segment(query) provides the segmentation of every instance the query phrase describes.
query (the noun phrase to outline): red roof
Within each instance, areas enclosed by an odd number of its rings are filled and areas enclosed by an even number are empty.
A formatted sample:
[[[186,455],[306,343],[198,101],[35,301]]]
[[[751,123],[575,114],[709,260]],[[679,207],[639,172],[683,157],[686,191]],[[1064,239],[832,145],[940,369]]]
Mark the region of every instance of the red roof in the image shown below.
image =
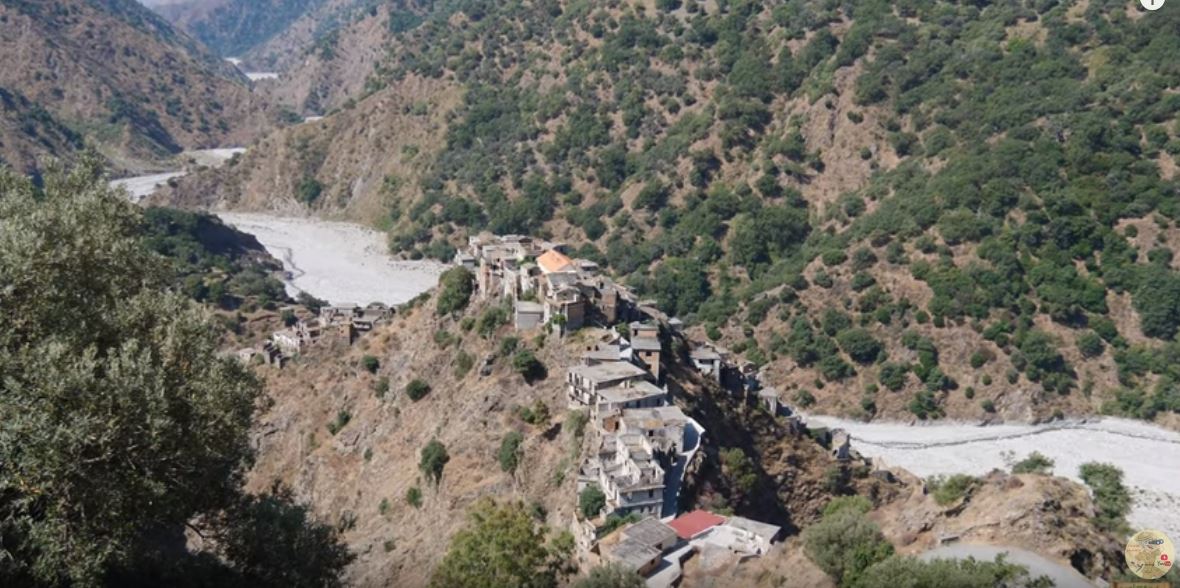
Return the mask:
[[[725,522],[726,518],[704,510],[697,510],[681,516],[668,523],[668,526],[674,529],[679,537],[685,540],[688,540],[716,526]]]

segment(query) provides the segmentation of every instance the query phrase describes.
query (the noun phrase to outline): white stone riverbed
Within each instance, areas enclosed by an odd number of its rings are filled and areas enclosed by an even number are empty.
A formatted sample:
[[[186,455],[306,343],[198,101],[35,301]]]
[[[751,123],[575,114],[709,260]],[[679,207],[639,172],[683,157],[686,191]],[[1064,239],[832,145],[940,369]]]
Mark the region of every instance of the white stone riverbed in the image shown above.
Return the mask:
[[[1079,467],[1088,462],[1112,463],[1124,472],[1123,482],[1130,489],[1134,503],[1127,520],[1134,529],[1152,528],[1160,530],[1172,537],[1180,537],[1180,434],[1145,422],[1111,418],[1048,423],[1039,425],[1013,424],[982,426],[966,423],[933,423],[913,426],[899,423],[865,423],[824,416],[805,415],[808,425],[845,429],[850,433],[852,447],[864,455],[922,476],[960,474],[983,475],[996,468],[1005,469],[1035,450],[1056,461],[1052,473],[1079,481]]]

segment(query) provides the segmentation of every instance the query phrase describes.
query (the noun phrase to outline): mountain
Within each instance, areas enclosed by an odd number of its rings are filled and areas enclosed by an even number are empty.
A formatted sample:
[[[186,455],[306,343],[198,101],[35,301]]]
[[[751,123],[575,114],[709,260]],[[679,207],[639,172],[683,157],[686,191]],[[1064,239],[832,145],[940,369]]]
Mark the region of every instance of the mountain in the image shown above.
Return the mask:
[[[154,9],[217,53],[227,57],[237,57],[277,35],[306,14],[330,2],[325,0],[179,0],[153,6]]]
[[[762,366],[795,405],[862,418],[1038,420],[1102,412],[1178,423],[1180,376],[1171,369],[1180,327],[1176,155],[1180,153],[1180,67],[1168,57],[1180,50],[1180,15],[1100,2],[955,4],[875,1],[847,4],[678,1],[493,3],[468,0],[435,2],[425,14],[389,8],[340,30],[340,43],[366,38],[374,18],[384,24],[382,57],[358,93],[335,97],[329,118],[271,135],[234,168],[188,178],[171,197],[189,205],[281,210],[346,217],[389,229],[394,251],[446,258],[475,231],[533,234],[569,242],[578,255],[594,260],[740,358]],[[355,67],[354,52],[321,55],[323,69]]]
[[[119,168],[137,168],[184,150],[247,142],[261,127],[261,117],[247,80],[237,71],[134,0],[6,0],[0,3],[0,50],[5,56],[5,67],[0,69],[4,133],[1,137],[5,162],[29,170],[37,158],[49,154],[68,158],[86,138]]]

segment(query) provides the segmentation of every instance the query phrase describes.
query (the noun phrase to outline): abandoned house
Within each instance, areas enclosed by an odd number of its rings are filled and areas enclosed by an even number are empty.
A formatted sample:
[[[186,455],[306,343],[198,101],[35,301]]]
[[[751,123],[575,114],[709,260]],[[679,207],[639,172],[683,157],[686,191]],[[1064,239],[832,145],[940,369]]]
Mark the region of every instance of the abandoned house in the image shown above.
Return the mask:
[[[645,370],[629,362],[610,362],[593,365],[575,366],[568,369],[567,376],[567,386],[568,398],[572,405],[591,406],[598,402],[599,391],[606,388],[630,385],[634,382],[647,380],[648,374]]]
[[[694,348],[689,354],[695,368],[702,374],[707,376],[711,379],[720,384],[722,380],[723,359],[720,353],[713,347],[709,345],[702,345]]]

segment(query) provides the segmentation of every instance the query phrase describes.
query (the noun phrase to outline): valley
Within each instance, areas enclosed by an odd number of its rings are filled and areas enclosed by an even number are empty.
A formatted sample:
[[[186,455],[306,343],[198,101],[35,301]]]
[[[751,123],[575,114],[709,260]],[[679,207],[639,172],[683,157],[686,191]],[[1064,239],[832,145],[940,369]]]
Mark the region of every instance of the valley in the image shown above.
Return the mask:
[[[754,0],[0,0],[0,296],[0,585],[41,587],[114,585],[495,588],[783,587],[1042,588],[1044,573],[1060,586],[1106,586],[1132,577],[1122,550],[1141,528],[1180,536],[1180,139],[1180,13],[1100,0],[958,2]]]

